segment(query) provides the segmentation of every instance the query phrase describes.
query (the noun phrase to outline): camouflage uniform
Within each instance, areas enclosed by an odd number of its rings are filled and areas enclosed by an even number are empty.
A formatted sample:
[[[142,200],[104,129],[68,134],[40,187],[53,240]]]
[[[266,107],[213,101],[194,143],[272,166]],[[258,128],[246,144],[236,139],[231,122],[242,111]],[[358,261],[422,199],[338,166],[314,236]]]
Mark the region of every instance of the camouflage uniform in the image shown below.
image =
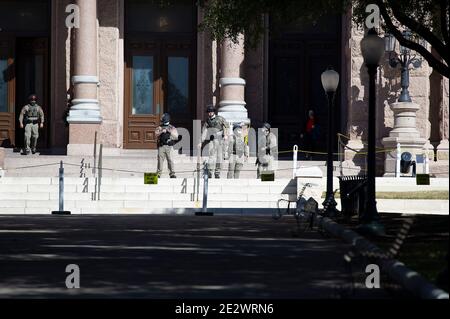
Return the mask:
[[[231,179],[233,178],[238,179],[239,175],[244,163],[245,158],[248,158],[249,154],[249,147],[246,143],[243,135],[234,133],[230,140],[228,150],[230,154],[228,171],[227,178]]]
[[[174,178],[175,176],[174,164],[172,159],[173,153],[173,146],[174,142],[178,140],[178,134],[177,130],[174,126],[170,125],[161,125],[157,128],[155,132],[158,142],[158,160],[157,173],[160,177],[163,170],[164,161],[167,159],[169,172],[170,177]]]
[[[274,156],[277,151],[277,140],[274,134],[270,132],[268,135],[263,135],[259,138],[258,149],[258,153],[257,178],[259,179],[262,171],[271,171],[274,159]]]
[[[24,141],[25,152],[28,153],[31,151],[36,153],[36,147],[39,135],[39,124],[44,124],[44,113],[41,107],[37,104],[32,105],[27,103],[22,109],[19,116],[19,123],[24,126],[25,130]],[[31,143],[31,148],[29,147]]]
[[[204,124],[202,130],[202,143],[209,139],[208,148],[208,152],[209,156],[208,163],[208,175],[211,179],[212,175],[212,170],[214,167],[214,172],[215,178],[220,178],[221,165],[223,161],[224,153],[224,148],[223,137],[227,138],[228,134],[229,126],[225,119],[221,116],[217,115],[213,118],[208,118]]]

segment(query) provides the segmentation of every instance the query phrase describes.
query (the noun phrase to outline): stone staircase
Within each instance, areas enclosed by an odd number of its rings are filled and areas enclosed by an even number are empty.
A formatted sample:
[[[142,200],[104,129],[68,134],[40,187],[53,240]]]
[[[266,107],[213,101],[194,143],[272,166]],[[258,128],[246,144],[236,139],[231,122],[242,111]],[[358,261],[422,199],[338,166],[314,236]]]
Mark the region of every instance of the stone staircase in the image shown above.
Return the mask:
[[[202,202],[203,182],[200,182],[198,194],[196,182],[193,178],[159,179],[158,185],[144,185],[144,178],[125,178],[102,178],[99,193],[97,186],[99,179],[66,177],[64,181],[64,210],[68,210],[75,214],[102,213],[183,213],[201,210]],[[295,201],[297,194],[297,183],[295,179],[281,179],[271,182],[264,182],[254,179],[229,180],[225,179],[210,179],[208,185],[208,207],[216,212],[237,213],[265,212],[270,213],[276,209],[278,200],[283,199]],[[59,187],[59,179],[55,177],[2,177],[0,181],[0,213],[7,214],[45,214],[58,209]]]

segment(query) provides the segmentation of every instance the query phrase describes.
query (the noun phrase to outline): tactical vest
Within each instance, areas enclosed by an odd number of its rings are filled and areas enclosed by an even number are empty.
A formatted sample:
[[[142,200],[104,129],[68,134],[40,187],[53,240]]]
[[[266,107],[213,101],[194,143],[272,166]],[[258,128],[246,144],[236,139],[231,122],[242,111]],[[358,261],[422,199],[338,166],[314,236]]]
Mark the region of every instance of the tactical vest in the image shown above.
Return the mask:
[[[28,110],[29,111],[25,112],[25,116],[28,121],[35,121],[39,120],[39,107],[37,104],[33,106],[32,105],[28,105]]]
[[[223,126],[223,121],[221,117],[217,116],[213,119],[208,118],[206,122],[207,122],[207,127],[209,128],[213,128],[219,130],[217,131],[221,131]]]
[[[161,126],[162,129],[164,129],[168,130],[164,133],[160,134],[159,139],[159,146],[169,145],[169,142],[171,138],[171,133],[169,132],[170,126]]]

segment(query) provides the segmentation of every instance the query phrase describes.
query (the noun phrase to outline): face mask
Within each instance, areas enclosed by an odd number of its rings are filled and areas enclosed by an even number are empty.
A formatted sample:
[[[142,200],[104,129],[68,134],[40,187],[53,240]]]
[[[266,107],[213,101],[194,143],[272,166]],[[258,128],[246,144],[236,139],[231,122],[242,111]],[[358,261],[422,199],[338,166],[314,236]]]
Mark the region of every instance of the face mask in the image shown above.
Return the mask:
[[[210,115],[210,119],[214,119],[215,118],[215,114],[214,113],[211,117]]]
[[[29,103],[33,106],[36,105],[36,101],[32,101]]]

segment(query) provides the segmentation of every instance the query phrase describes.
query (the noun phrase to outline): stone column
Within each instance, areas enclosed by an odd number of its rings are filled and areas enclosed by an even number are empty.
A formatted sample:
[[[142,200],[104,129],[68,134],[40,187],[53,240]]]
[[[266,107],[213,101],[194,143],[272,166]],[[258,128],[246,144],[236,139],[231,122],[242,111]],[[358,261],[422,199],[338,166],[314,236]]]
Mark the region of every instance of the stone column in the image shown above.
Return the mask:
[[[443,77],[441,82],[442,100],[441,98],[439,119],[440,133],[441,141],[437,148],[437,161],[448,161],[449,157],[449,79],[444,77]]]
[[[248,113],[245,107],[245,88],[246,82],[242,77],[243,64],[245,55],[244,50],[244,39],[242,35],[239,38],[239,43],[235,44],[229,39],[225,39],[222,44],[221,55],[221,77],[219,81],[220,91],[220,98],[218,114],[224,117],[230,124],[238,122],[243,122],[249,124]]]
[[[70,124],[69,133],[69,143],[67,151],[69,155],[82,154],[89,154],[94,140],[94,134],[102,120],[97,94],[97,88],[99,84],[99,79],[97,73],[97,0],[76,0],[80,14],[80,27],[74,29],[73,52],[73,74],[72,78],[73,90],[72,105],[67,120]]]

